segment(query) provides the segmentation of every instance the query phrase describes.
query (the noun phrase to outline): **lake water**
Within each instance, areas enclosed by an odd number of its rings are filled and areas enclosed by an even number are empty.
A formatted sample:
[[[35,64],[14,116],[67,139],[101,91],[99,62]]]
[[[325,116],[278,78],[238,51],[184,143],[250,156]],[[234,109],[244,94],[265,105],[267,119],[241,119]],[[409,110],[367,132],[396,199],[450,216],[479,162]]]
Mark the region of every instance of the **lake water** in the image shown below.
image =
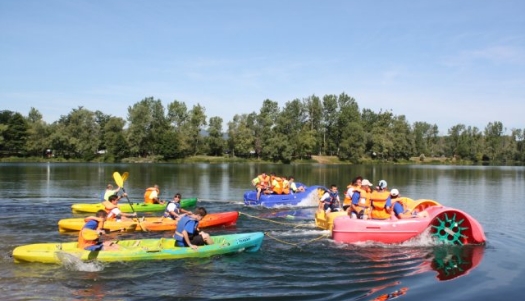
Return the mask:
[[[521,286],[525,278],[524,239],[522,222],[524,215],[525,167],[386,165],[382,166],[322,165],[200,164],[22,164],[0,163],[0,228],[1,246],[0,295],[2,300],[177,300],[181,299],[294,300],[372,300],[386,294],[399,294],[399,300],[521,300]],[[232,211],[242,212],[235,227],[208,229],[211,234],[264,231],[267,235],[260,251],[200,259],[164,261],[110,263],[65,263],[61,265],[29,263],[14,264],[10,253],[16,246],[41,242],[60,242],[76,240],[76,234],[58,234],[57,223],[59,219],[85,216],[72,214],[70,208],[73,203],[97,202],[104,187],[112,181],[113,171],[130,172],[125,187],[132,201],[141,201],[144,189],[154,184],[160,185],[162,198],[168,198],[178,191],[185,197],[198,197],[200,206],[206,207],[209,212]],[[405,197],[430,199],[466,211],[482,224],[488,240],[486,246],[443,247],[435,245],[424,235],[412,241],[398,245],[363,244],[349,245],[334,243],[325,231],[316,229],[312,218],[313,209],[297,208],[264,209],[243,206],[243,193],[251,187],[250,180],[262,171],[295,176],[296,180],[311,185],[338,185],[341,191],[358,174],[377,184],[382,178],[387,181],[390,189],[397,188]],[[111,234],[120,239],[135,237],[171,237],[169,232]],[[287,215],[296,215],[295,219],[283,218]]]

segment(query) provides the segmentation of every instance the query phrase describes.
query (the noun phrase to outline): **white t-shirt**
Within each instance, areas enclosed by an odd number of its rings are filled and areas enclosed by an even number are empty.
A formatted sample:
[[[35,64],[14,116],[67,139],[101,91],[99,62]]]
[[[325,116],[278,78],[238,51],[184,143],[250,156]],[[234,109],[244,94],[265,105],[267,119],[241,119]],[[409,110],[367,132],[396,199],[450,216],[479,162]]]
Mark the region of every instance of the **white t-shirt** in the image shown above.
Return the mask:
[[[156,190],[155,190],[151,192],[149,196],[149,198],[153,200],[154,199],[158,198],[158,194]]]
[[[117,216],[120,216],[122,212],[121,211],[118,207],[117,208],[113,208],[110,212],[107,217],[109,219],[114,217],[117,218]]]

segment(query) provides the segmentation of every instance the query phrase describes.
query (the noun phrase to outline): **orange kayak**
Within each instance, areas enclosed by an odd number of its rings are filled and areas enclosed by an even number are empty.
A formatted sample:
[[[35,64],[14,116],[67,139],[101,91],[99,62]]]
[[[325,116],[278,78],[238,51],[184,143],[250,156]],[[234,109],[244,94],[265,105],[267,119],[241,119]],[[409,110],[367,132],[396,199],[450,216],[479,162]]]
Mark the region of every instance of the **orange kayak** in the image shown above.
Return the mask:
[[[177,221],[172,219],[157,217],[146,217],[140,218],[140,222],[135,218],[128,218],[119,222],[115,221],[106,221],[104,224],[104,229],[109,231],[124,230],[130,230],[141,231],[143,226],[148,231],[175,231]],[[223,226],[231,226],[236,224],[239,214],[237,211],[228,211],[230,212],[208,213],[199,223],[200,228]],[[84,218],[70,218],[68,219],[61,219],[58,223],[59,232],[80,231],[85,223]]]

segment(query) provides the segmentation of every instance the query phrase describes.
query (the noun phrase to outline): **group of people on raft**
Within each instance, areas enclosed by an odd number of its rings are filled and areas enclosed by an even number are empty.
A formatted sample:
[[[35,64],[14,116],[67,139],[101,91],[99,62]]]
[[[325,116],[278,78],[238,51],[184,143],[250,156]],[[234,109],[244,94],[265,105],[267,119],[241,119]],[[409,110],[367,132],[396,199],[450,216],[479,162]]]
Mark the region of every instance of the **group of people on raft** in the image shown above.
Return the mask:
[[[406,198],[401,197],[398,189],[388,190],[386,180],[380,180],[376,187],[368,180],[358,176],[347,187],[342,209],[338,189],[335,183],[331,185],[330,189],[323,194],[320,199],[320,206],[326,213],[343,210],[347,212],[350,217],[354,219],[389,219],[393,215],[399,219],[410,218],[425,217],[429,214],[425,211],[413,211],[408,208]]]
[[[269,176],[264,172],[263,172],[251,181],[253,186],[255,186],[257,193],[256,199],[259,200],[261,194],[287,194],[301,192],[305,192],[305,187],[301,185],[297,186],[293,176],[284,177],[286,176],[276,176],[273,172]]]
[[[198,207],[194,213],[180,207],[181,193],[176,193],[172,200],[166,202],[158,199],[160,192],[158,185],[154,185],[151,190],[149,187],[144,195],[145,203],[167,203],[166,208],[161,219],[167,218],[178,221],[173,237],[175,238],[175,246],[182,247],[190,247],[195,250],[200,246],[213,244],[213,240],[209,234],[199,229],[199,221],[208,214],[204,207]],[[113,241],[102,241],[101,235],[107,233],[103,230],[105,222],[109,220],[120,221],[130,218],[137,217],[137,213],[123,213],[118,207],[118,201],[122,198],[128,196],[125,192],[119,195],[120,187],[113,189],[113,185],[109,184],[104,195],[104,209],[99,210],[94,216],[89,216],[84,219],[85,223],[78,236],[78,248],[91,251],[110,250],[118,250],[121,248]]]

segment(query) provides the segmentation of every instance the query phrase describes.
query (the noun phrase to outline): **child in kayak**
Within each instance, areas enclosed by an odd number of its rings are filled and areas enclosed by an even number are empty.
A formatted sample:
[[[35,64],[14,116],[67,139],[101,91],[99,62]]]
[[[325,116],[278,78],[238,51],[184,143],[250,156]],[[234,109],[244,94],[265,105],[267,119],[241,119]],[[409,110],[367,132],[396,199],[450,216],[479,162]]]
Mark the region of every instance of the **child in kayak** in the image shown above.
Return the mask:
[[[104,242],[100,239],[100,235],[104,233],[103,226],[106,220],[107,216],[107,212],[104,210],[99,210],[95,216],[91,216],[85,219],[86,223],[85,224],[79,233],[78,238],[78,248],[87,250],[91,251],[110,250],[118,250],[119,246],[112,241],[108,241]]]
[[[195,250],[200,246],[205,245],[210,245],[214,243],[213,240],[209,234],[199,230],[198,223],[208,213],[204,207],[198,207],[195,214],[189,214],[182,217],[179,221],[174,235],[175,241],[175,246],[182,247],[190,247]]]

